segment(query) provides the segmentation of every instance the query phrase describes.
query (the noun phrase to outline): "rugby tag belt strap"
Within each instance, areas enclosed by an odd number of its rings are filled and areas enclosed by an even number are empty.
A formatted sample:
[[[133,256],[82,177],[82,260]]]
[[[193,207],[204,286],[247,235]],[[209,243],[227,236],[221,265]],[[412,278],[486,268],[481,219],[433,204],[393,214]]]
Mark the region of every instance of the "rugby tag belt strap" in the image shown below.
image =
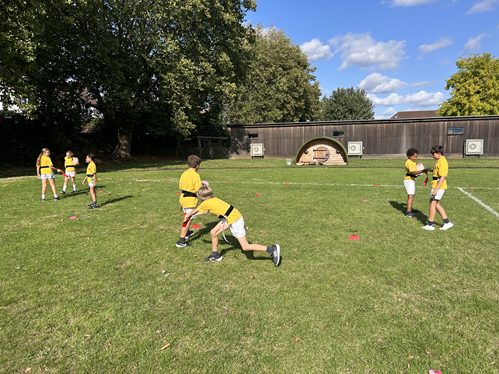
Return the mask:
[[[49,166],[40,166],[40,169],[45,168],[49,168]]]
[[[411,173],[406,173],[406,176],[411,177],[417,178],[417,176]]]
[[[217,218],[221,219],[225,218],[225,219],[230,215],[234,208],[232,204],[223,216],[221,215]]]
[[[183,190],[182,189],[182,193],[184,197],[193,197],[197,198],[197,197],[196,193],[191,192]]]
[[[87,177],[93,177],[94,174],[87,174]]]
[[[223,230],[222,232],[224,240],[229,244],[231,244],[230,243],[225,236],[225,225],[229,226],[227,222],[227,217],[230,215],[234,208],[231,204],[229,208],[226,212],[224,216],[220,215],[218,219],[222,219],[223,225]]]
[[[433,177],[432,180],[437,180],[438,182],[439,178],[440,177]]]

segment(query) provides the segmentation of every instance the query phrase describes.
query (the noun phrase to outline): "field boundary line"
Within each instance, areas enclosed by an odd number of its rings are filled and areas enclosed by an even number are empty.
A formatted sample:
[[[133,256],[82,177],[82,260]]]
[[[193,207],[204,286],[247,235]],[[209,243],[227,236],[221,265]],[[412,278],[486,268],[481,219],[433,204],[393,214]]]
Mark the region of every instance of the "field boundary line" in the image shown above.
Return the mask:
[[[481,205],[490,212],[494,214],[495,216],[499,218],[499,213],[498,213],[493,209],[489,206],[484,203],[479,199],[475,197],[471,194],[465,191],[460,187],[457,187],[457,189]]]

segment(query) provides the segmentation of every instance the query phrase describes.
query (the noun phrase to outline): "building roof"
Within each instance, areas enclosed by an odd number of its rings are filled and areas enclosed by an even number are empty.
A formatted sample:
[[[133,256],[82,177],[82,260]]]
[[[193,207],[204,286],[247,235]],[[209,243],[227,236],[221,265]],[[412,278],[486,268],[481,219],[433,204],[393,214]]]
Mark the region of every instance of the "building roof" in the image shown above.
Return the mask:
[[[423,110],[421,111],[405,111],[397,112],[393,117],[392,115],[391,119],[396,119],[415,118],[425,118],[442,117],[436,113],[436,110]]]

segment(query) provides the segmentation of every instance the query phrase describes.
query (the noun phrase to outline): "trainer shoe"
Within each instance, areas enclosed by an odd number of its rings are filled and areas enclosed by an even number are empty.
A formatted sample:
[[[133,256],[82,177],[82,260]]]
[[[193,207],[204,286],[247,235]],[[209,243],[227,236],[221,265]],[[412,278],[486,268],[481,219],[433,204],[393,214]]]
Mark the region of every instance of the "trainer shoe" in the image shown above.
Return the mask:
[[[46,200],[42,198],[40,201],[43,202]]]
[[[421,212],[419,210],[413,209],[412,210],[412,214],[420,214]]]
[[[72,195],[77,193],[75,192],[77,191],[72,191],[71,193]]]
[[[55,197],[54,200],[54,201],[58,201],[61,199],[59,197]]]
[[[176,243],[176,247],[181,248],[187,247],[191,247],[192,245],[188,243],[184,242],[186,241],[182,242],[179,241]]]
[[[96,204],[94,205],[89,206],[89,210],[99,209],[100,207]]]
[[[217,254],[216,255],[212,253],[212,254],[203,260],[206,262],[215,261],[219,262],[222,261],[223,257],[217,252]]]
[[[406,212],[405,217],[410,218],[415,218],[414,214],[410,212]]]
[[[435,227],[434,226],[426,225],[423,227],[421,228],[425,230],[431,231],[435,230]]]
[[[65,191],[61,191],[61,194],[65,194]]]
[[[194,234],[194,232],[189,230],[186,235],[185,238],[186,240],[193,236]]]
[[[444,223],[444,225],[439,229],[442,230],[447,230],[451,228],[452,226],[453,228],[453,223],[449,222],[448,223]]]
[[[280,246],[277,244],[272,246],[273,251],[271,255],[274,265],[274,266],[278,266],[280,263]]]

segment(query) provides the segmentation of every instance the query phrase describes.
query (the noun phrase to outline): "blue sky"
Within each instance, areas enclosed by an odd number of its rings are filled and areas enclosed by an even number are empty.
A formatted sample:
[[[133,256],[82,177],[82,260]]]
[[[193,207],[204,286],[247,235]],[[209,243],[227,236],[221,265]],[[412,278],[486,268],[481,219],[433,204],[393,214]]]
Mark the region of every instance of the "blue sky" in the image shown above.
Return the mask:
[[[310,63],[318,68],[315,74],[324,94],[328,95],[337,87],[363,87],[375,105],[375,118],[388,118],[398,111],[437,109],[439,103],[450,97],[450,92],[445,90],[446,80],[457,71],[454,63],[462,56],[468,56],[472,53],[488,52],[499,58],[499,0],[343,0],[339,1],[311,0],[258,0],[257,11],[247,14],[247,20],[254,25],[259,23],[266,27],[273,25],[282,30],[308,54]]]

